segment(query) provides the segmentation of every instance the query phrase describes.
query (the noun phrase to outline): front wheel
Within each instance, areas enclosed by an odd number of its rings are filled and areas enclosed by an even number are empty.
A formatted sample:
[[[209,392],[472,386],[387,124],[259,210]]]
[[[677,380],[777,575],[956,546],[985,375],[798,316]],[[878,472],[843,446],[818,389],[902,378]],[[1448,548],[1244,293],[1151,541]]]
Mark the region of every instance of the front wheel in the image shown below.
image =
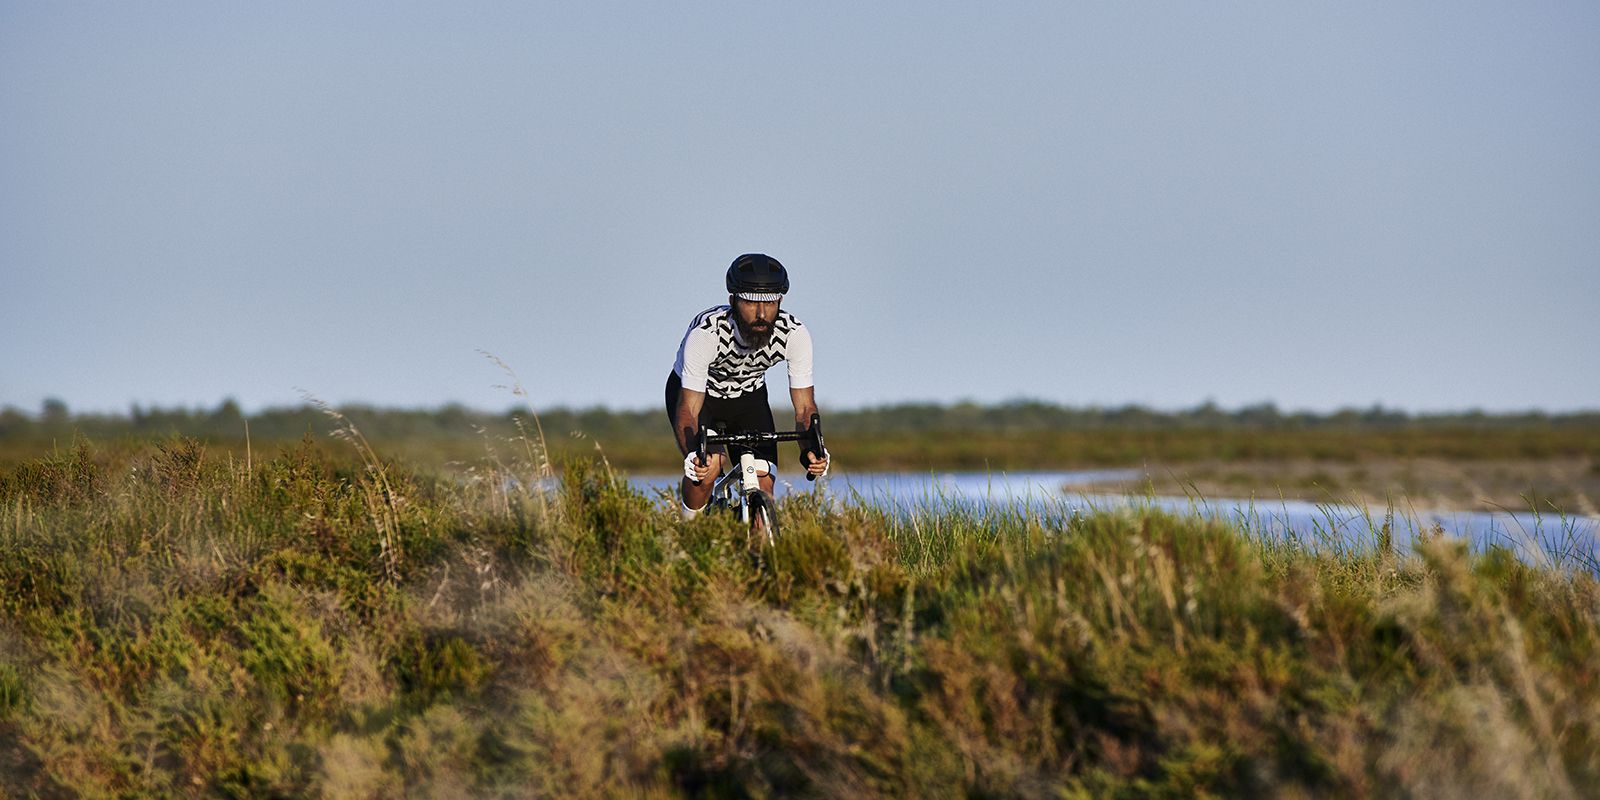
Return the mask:
[[[779,528],[773,495],[763,491],[751,492],[746,498],[747,508],[749,515],[750,533],[753,538],[762,539],[769,545],[774,543],[779,534]]]

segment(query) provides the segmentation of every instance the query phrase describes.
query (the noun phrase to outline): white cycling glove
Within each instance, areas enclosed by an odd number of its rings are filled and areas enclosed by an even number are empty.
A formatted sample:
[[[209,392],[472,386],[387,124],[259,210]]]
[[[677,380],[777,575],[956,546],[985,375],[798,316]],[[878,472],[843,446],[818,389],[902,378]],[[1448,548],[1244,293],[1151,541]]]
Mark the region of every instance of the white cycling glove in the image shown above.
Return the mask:
[[[831,471],[831,456],[826,448],[823,448],[822,458],[827,464],[823,472],[816,477],[820,478],[826,478]]]
[[[692,481],[698,481],[697,469],[698,467],[698,451],[693,450],[685,456],[684,465],[684,473],[687,478]],[[705,435],[713,436],[717,433],[714,429],[708,428],[704,428]],[[712,463],[714,459],[712,455],[708,453],[707,460],[708,463]]]

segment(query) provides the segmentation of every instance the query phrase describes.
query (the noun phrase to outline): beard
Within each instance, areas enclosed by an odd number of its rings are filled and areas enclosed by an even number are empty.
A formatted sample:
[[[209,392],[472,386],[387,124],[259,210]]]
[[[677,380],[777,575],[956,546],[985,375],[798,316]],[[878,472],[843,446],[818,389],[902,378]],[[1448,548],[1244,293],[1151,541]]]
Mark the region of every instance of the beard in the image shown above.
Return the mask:
[[[734,315],[739,334],[740,340],[752,349],[762,349],[769,343],[774,329],[773,321],[764,322],[762,327],[747,323],[741,317]]]

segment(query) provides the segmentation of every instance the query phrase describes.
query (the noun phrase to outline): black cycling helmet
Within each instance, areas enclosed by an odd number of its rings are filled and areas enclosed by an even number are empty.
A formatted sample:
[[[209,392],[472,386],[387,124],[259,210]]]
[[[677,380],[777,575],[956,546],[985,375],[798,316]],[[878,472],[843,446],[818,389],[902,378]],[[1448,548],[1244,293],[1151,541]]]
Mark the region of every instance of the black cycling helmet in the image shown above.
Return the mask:
[[[780,262],[769,256],[762,254],[744,254],[735,259],[728,269],[726,277],[727,290],[731,294],[787,294],[790,285],[786,270]]]

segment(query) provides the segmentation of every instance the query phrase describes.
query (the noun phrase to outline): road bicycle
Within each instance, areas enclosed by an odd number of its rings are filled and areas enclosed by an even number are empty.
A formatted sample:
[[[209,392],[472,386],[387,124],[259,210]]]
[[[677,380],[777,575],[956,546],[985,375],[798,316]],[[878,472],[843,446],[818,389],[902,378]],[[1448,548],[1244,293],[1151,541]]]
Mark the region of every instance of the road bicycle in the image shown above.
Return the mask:
[[[737,468],[716,479],[708,507],[725,508],[738,513],[742,522],[748,525],[752,537],[771,545],[779,535],[779,524],[774,498],[760,487],[758,466],[764,462],[753,454],[754,449],[763,444],[792,441],[800,443],[802,451],[822,455],[825,451],[819,414],[812,414],[809,430],[786,432],[745,431],[709,434],[703,426],[699,433],[697,457],[699,465],[707,464],[708,447],[715,445],[742,447]],[[817,477],[808,472],[805,476],[809,482]]]

